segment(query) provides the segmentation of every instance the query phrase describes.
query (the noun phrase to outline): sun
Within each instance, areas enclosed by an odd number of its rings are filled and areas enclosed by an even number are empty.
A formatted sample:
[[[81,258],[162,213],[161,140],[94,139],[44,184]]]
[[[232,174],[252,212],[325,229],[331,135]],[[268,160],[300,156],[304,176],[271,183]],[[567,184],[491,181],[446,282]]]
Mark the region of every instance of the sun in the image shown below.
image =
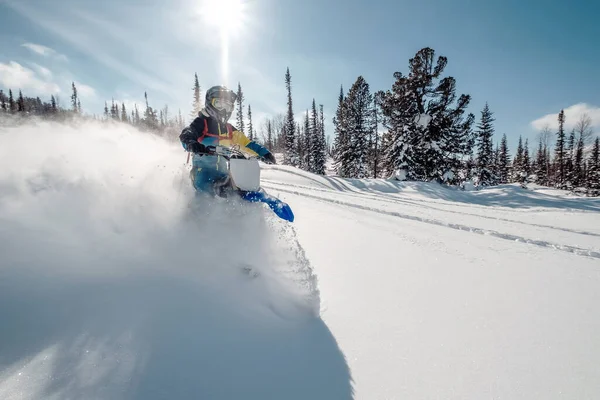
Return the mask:
[[[221,53],[221,77],[223,84],[229,85],[229,53],[230,41],[243,30],[246,22],[248,12],[246,0],[203,0],[199,7],[198,12],[207,26],[219,32]]]
[[[200,6],[199,12],[206,23],[224,29],[231,29],[232,24],[235,26],[245,19],[245,9],[246,5],[243,0],[203,0]]]

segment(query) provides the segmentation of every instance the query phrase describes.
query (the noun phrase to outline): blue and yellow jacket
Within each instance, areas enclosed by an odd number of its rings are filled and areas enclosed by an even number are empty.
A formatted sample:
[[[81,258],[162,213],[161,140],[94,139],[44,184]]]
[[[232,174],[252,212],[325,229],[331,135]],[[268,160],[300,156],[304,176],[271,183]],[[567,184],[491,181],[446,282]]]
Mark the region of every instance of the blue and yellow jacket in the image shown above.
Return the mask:
[[[251,155],[256,155],[263,157],[270,153],[268,149],[249,139],[240,131],[228,123],[224,124],[220,123],[217,119],[208,115],[204,109],[199,114],[188,127],[184,128],[179,137],[183,147],[187,150],[188,143],[198,142],[206,146],[214,146],[218,145],[225,146],[239,145],[240,149]]]

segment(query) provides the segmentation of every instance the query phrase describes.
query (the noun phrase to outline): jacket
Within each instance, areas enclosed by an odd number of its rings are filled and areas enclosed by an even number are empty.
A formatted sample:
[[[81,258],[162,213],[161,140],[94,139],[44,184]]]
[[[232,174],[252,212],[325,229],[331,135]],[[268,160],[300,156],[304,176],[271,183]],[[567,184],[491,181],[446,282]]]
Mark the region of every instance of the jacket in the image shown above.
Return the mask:
[[[247,138],[244,133],[238,130],[229,123],[223,124],[215,118],[210,116],[204,109],[199,114],[188,127],[184,128],[179,137],[183,147],[187,150],[188,143],[198,142],[206,146],[214,146],[218,145],[225,146],[239,145],[240,149],[251,155],[256,155],[263,157],[270,153],[269,150],[254,141]]]

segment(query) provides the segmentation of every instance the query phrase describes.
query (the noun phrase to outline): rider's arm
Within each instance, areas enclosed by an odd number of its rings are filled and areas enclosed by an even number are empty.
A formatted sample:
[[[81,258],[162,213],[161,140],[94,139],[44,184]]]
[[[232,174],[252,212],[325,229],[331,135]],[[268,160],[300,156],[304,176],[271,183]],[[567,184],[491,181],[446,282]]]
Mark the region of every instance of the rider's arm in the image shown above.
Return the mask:
[[[187,127],[183,129],[179,137],[182,144],[185,150],[188,150],[187,145],[191,143],[197,142],[201,136],[204,128],[204,116],[200,116],[195,118],[193,122]]]
[[[257,154],[258,156],[263,157],[270,153],[269,150],[254,141],[252,141],[246,137],[243,133],[235,128],[233,128],[232,139],[233,143],[237,144],[241,147],[244,147],[252,152]]]

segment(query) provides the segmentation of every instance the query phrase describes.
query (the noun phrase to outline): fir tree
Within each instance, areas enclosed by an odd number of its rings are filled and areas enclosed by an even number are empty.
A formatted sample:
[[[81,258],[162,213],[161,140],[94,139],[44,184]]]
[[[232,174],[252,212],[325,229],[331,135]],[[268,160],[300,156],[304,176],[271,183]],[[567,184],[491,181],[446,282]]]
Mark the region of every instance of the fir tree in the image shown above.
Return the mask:
[[[0,110],[4,111],[2,112],[7,112],[8,110],[8,105],[7,105],[4,93],[1,89],[0,91]]]
[[[109,116],[109,112],[107,103],[105,100],[104,115],[105,119],[108,120]]]
[[[9,89],[9,110],[11,113],[15,111],[16,110],[15,103],[12,91],[13,90]]]
[[[578,187],[582,186],[585,182],[584,167],[584,139],[580,136],[577,143],[573,160],[573,186]]]
[[[347,135],[346,106],[345,98],[343,90],[343,87],[340,87],[340,92],[338,100],[338,105],[336,115],[333,120],[335,128],[335,134],[333,153],[335,172],[340,176],[347,176],[347,170],[346,161],[348,157],[347,154],[350,150],[350,144]]]
[[[529,143],[527,138],[525,141],[523,152],[523,159],[522,166],[526,177],[528,177],[531,173],[531,160],[529,152]]]
[[[197,117],[202,108],[201,91],[197,73],[195,73],[194,84],[193,89],[192,87],[193,93],[193,97],[192,110],[189,117],[193,120]]]
[[[289,165],[296,166],[298,165],[298,157],[295,150],[295,125],[293,109],[291,87],[291,77],[289,69],[287,67],[285,78],[287,93],[287,113],[285,127],[285,136],[284,163]]]
[[[543,185],[548,185],[547,177],[547,173],[546,166],[547,165],[546,154],[547,150],[544,145],[542,136],[540,138],[538,150],[536,155],[535,166],[536,183]]]
[[[373,127],[373,113],[372,108],[373,100],[373,96],[370,92],[368,84],[362,76],[359,76],[349,91],[345,100],[346,104],[346,128],[347,130],[349,151],[344,154],[346,167],[346,176],[356,178],[365,178],[370,175],[368,159],[369,154],[368,139],[372,133]]]
[[[18,107],[17,111],[20,112],[25,112],[25,103],[23,95],[21,90],[19,90],[19,95],[17,103],[17,107]]]
[[[374,106],[373,110],[374,122],[373,138],[372,143],[372,155],[373,165],[373,177],[378,179],[379,175],[379,161],[380,155],[379,146],[379,117],[379,94],[374,95]]]
[[[121,110],[121,118],[122,122],[128,122],[128,116],[125,105],[126,104],[122,103]]]
[[[590,195],[600,196],[600,137],[596,137],[596,138],[589,156],[588,163],[587,185]]]
[[[563,187],[566,179],[565,172],[565,134],[564,129],[565,119],[564,110],[561,110],[558,116],[559,126],[555,148],[555,183],[557,187]]]
[[[309,119],[309,127],[307,143],[308,149],[308,169],[310,172],[317,173],[316,168],[317,166],[315,162],[317,153],[320,151],[320,134],[321,134],[319,126],[319,115],[317,111],[316,102],[314,98],[313,98],[310,116]]]
[[[501,141],[498,156],[498,176],[500,183],[507,184],[509,179],[510,165],[510,156],[508,148],[507,139],[506,134],[504,134]]]
[[[78,111],[78,95],[75,83],[73,81],[72,83],[72,91],[71,100],[72,108],[73,112],[77,113]]]
[[[324,112],[323,105],[320,105],[320,118],[318,138],[318,143],[315,147],[315,152],[313,155],[313,163],[314,173],[321,175],[325,175],[325,170],[327,154],[326,145],[324,119]]]
[[[248,105],[248,137],[252,142],[254,139],[254,133],[252,120],[252,116],[251,105]]]
[[[522,141],[522,137],[520,135],[517,150],[515,157],[513,161],[511,177],[511,182],[516,182],[523,183],[525,179],[524,178],[525,173],[524,170],[524,150]]]
[[[462,158],[471,152],[473,143],[472,126],[475,116],[471,114],[465,116],[466,110],[470,102],[470,96],[464,94],[456,98],[456,81],[453,77],[440,78],[447,64],[447,57],[439,57],[435,61],[435,51],[430,48],[422,48],[409,62],[410,73],[406,76],[399,72],[393,74],[396,79],[391,91],[383,92],[381,105],[384,118],[384,125],[388,130],[385,136],[385,153],[384,162],[387,172],[391,175],[398,171],[403,178],[425,180],[435,179],[440,180],[450,171],[458,169],[462,164]]]
[[[566,187],[572,187],[575,179],[574,174],[574,165],[573,160],[574,162],[575,144],[575,130],[572,130],[567,141],[565,159],[565,164],[564,168],[566,180]]]
[[[238,82],[237,99],[236,101],[237,105],[237,127],[239,131],[244,132],[245,132],[244,120],[243,109],[243,103],[245,99],[243,93],[240,82],[239,84]]]
[[[272,124],[270,118],[267,122],[267,143],[266,143],[268,150],[272,152],[273,150],[273,141]]]
[[[53,113],[57,113],[58,110],[57,105],[56,99],[53,94],[51,97],[51,112]]]
[[[476,134],[478,151],[476,163],[477,167],[477,173],[479,184],[483,186],[495,185],[498,182],[493,170],[493,138],[494,130],[493,123],[495,120],[493,114],[490,110],[487,101],[481,113],[480,123],[478,124]]]
[[[308,171],[311,171],[312,167],[311,142],[312,138],[311,131],[311,126],[309,114],[309,110],[307,108],[305,115],[303,130],[303,137],[301,141],[303,143],[301,151],[299,148],[299,153],[298,155],[301,162],[300,167]]]

